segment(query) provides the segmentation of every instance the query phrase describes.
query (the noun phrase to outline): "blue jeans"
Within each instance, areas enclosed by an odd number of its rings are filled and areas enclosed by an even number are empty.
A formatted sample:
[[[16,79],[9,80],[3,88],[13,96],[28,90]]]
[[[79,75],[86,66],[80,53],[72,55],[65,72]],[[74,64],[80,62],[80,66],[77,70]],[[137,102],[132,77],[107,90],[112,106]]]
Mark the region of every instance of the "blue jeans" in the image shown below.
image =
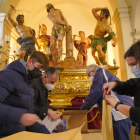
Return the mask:
[[[113,124],[113,130],[114,136],[114,140],[130,140],[129,135],[131,127],[132,122],[131,121],[129,118],[126,119],[118,121],[114,121]]]

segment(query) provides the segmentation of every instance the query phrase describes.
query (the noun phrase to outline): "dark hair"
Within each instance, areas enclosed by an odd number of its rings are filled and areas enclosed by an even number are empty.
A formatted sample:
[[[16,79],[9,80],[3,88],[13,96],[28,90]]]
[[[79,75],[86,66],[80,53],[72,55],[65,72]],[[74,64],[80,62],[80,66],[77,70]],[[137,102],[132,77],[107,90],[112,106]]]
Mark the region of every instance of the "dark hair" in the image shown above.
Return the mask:
[[[49,2],[46,6],[48,14],[49,13],[51,8],[55,9],[54,10],[58,10],[54,8],[54,6],[50,3]],[[50,5],[50,7],[48,9],[47,6]]]
[[[48,68],[49,64],[49,62],[47,56],[42,52],[38,51],[34,51],[31,55],[29,59],[32,59],[33,63],[37,62],[41,63],[44,69],[46,70]]]
[[[135,43],[127,50],[127,51],[124,56],[124,59],[126,59],[126,57],[135,57],[136,61],[136,64],[138,61],[140,67],[140,41],[139,41]]]
[[[21,16],[24,17],[24,15],[18,15],[16,18],[17,23],[18,21]]]
[[[104,9],[100,10],[103,12],[104,15],[106,13],[105,17],[107,20],[110,15],[110,13],[108,9]]]
[[[79,31],[79,35],[81,32],[85,34],[84,31]]]
[[[47,75],[48,77],[53,75],[54,74],[57,76],[55,77],[59,77],[59,74],[56,68],[54,67],[50,67],[46,70],[45,71],[43,74],[43,75]]]

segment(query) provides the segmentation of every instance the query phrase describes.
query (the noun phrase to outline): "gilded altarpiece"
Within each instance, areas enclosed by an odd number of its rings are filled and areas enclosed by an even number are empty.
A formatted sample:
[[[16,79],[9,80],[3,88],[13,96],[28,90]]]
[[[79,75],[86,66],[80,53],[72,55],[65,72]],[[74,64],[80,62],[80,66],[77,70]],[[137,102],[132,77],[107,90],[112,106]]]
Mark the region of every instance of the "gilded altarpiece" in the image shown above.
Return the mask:
[[[76,97],[86,97],[89,93],[90,87],[92,83],[89,81],[89,77],[86,74],[86,67],[81,66],[77,66],[77,61],[71,60],[73,61],[66,60],[65,61],[61,61],[60,64],[62,69],[60,70],[59,71],[59,79],[55,85],[53,90],[50,93],[48,99],[51,101],[50,106],[57,107],[72,106],[71,100],[75,98]],[[50,65],[53,65],[51,62]]]

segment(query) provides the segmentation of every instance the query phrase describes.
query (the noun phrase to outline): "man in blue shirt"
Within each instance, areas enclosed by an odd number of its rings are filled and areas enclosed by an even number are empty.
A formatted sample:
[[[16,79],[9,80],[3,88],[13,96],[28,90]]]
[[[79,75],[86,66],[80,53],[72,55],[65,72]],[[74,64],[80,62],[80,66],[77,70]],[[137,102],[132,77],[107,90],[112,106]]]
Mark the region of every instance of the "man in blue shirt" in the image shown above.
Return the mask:
[[[97,103],[100,112],[102,115],[102,106],[103,94],[102,90],[103,84],[109,82],[119,80],[115,75],[109,72],[104,70],[97,65],[94,65],[94,64],[87,67],[86,73],[89,77],[89,79],[92,83],[91,87],[90,88],[90,92],[88,96],[86,98],[83,105],[82,105],[80,109],[83,110],[88,110]],[[114,140],[129,140],[129,134],[131,126],[131,122],[129,118],[128,118],[124,115],[112,108],[112,116],[113,126]],[[117,93],[113,92],[112,91],[111,96],[115,97],[118,101],[123,102],[123,104],[129,105],[130,106],[134,106],[133,103],[133,101],[131,97],[124,95],[118,95]]]

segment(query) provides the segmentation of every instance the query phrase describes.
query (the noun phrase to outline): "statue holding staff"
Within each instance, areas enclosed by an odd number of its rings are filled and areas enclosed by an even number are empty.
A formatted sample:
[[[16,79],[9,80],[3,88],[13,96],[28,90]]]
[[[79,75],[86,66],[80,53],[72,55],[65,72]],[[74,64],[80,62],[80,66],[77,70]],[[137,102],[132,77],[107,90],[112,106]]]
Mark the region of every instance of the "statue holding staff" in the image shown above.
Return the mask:
[[[17,39],[17,41],[20,45],[21,43],[21,46],[19,54],[19,59],[21,59],[27,61],[28,55],[29,55],[34,51],[36,50],[35,46],[35,42],[37,46],[38,46],[39,51],[40,49],[40,47],[35,37],[35,31],[29,27],[24,25],[24,15],[19,15],[16,17],[16,21],[18,22],[15,22],[11,15],[13,11],[16,11],[14,7],[11,4],[10,9],[8,12],[7,16],[9,20],[14,27],[17,32],[20,36],[21,37]]]

